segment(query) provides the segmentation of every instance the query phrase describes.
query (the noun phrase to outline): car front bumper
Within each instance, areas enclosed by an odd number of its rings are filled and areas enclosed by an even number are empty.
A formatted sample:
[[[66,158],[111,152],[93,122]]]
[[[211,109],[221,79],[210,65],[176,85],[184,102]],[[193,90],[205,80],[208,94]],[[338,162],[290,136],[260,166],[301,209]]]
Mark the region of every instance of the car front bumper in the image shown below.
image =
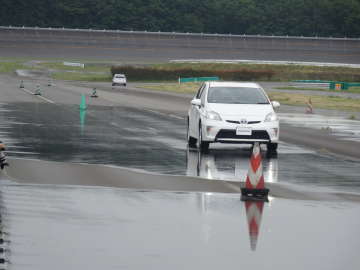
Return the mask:
[[[203,122],[202,128],[203,140],[209,142],[232,143],[251,143],[255,142],[272,143],[277,143],[279,140],[279,121],[265,122],[261,122],[256,124],[246,125],[242,125],[230,123],[223,121],[208,120]],[[238,126],[249,128],[251,128],[251,135],[236,135],[236,130]]]

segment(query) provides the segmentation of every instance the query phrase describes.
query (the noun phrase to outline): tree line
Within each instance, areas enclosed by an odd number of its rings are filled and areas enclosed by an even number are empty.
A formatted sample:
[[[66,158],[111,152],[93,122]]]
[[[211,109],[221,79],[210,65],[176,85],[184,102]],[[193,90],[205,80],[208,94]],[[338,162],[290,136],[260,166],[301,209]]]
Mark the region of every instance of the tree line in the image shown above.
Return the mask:
[[[178,32],[217,33],[275,35],[304,36],[360,37],[360,0],[130,0],[0,0],[0,25],[79,28],[161,31]]]

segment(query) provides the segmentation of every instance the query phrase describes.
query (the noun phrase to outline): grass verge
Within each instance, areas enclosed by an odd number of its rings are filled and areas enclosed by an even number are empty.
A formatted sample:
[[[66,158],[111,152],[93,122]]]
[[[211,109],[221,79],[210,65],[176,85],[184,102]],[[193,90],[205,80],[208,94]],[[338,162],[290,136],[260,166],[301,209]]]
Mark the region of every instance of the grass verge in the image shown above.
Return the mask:
[[[282,104],[300,106],[306,106],[307,102],[311,99],[314,109],[318,108],[327,109],[358,112],[360,111],[360,103],[358,99],[345,98],[343,97],[329,96],[309,95],[293,93],[275,92],[268,93],[271,100],[275,100],[280,102]],[[149,84],[139,85],[139,87],[154,90],[155,90],[184,93],[195,93],[200,85],[194,83],[190,84],[182,84],[168,83],[166,84]]]
[[[111,81],[111,75],[109,74],[100,74],[92,73],[72,72],[55,72],[51,74],[51,78],[58,80],[64,80],[83,81],[102,82],[106,82]]]
[[[139,87],[152,90],[165,91],[169,92],[186,93],[196,93],[201,84],[202,83],[186,83],[182,84],[174,83],[163,83],[159,84],[150,84],[138,85]]]
[[[10,73],[15,72],[16,69],[23,69],[24,67],[23,62],[17,61],[8,61],[4,62],[0,62],[0,73]]]
[[[111,65],[102,63],[85,63],[85,67],[83,68],[79,67],[67,66],[62,63],[64,62],[42,62],[37,64],[39,65],[37,66],[49,69],[61,70],[74,71],[95,72],[109,72]]]
[[[307,80],[322,80],[345,81],[353,82],[360,81],[360,69],[356,68],[342,67],[330,67],[312,66],[290,65],[257,64],[245,64],[241,63],[237,64],[225,63],[167,63],[163,64],[150,65],[151,67],[162,70],[190,69],[191,70],[202,70],[204,69],[212,71],[217,71],[215,70],[224,71],[222,70],[232,71],[242,69],[252,71],[265,70],[273,74],[268,80],[275,81]],[[265,80],[266,76],[264,76]]]
[[[345,98],[343,97],[329,96],[309,95],[293,93],[272,92],[268,93],[271,100],[277,100],[282,104],[300,106],[306,106],[307,102],[311,99],[314,109],[318,108],[338,110],[360,112],[360,103],[358,99]]]

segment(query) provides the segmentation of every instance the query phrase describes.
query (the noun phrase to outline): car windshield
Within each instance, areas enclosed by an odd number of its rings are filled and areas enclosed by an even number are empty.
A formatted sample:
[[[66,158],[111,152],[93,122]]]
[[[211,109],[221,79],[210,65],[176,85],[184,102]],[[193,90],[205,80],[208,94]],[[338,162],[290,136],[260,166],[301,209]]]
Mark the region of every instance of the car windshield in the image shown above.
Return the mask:
[[[116,75],[115,78],[124,78],[126,76],[122,75]]]
[[[208,91],[208,103],[213,103],[236,104],[270,104],[266,96],[263,91],[259,88],[235,87],[211,87]]]

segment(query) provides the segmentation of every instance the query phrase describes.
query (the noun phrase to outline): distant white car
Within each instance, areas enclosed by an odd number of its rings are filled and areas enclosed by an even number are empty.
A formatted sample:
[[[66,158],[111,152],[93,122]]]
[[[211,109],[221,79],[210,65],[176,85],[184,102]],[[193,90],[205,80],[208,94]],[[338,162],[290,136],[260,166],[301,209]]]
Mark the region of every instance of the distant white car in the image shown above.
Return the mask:
[[[264,90],[257,83],[231,82],[205,82],[199,89],[196,95],[191,102],[191,106],[188,112],[187,125],[187,138],[189,146],[193,147],[197,145],[201,151],[208,150],[210,143],[239,143],[252,144],[256,141],[267,145],[268,151],[276,151],[279,139],[279,120],[273,108],[280,106],[279,102],[273,101],[271,102]]]
[[[127,82],[126,77],[124,74],[114,74],[112,81],[112,86],[114,86],[121,85],[126,86]]]

